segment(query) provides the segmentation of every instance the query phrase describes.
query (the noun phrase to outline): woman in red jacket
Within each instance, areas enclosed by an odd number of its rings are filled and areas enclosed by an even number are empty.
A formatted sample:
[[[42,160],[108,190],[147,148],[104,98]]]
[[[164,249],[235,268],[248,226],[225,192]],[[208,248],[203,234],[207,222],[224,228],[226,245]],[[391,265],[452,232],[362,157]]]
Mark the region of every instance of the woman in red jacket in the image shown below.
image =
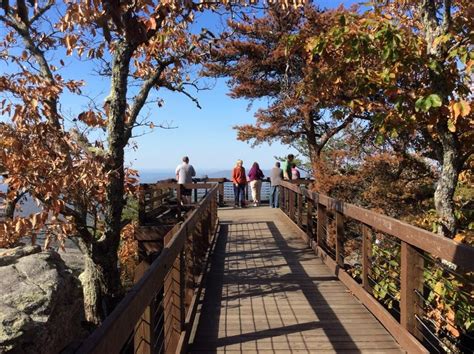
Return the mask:
[[[246,177],[245,168],[241,165],[243,165],[243,161],[238,159],[236,165],[234,168],[232,174],[232,180],[234,188],[235,203],[234,207],[245,207],[245,187],[247,182]]]

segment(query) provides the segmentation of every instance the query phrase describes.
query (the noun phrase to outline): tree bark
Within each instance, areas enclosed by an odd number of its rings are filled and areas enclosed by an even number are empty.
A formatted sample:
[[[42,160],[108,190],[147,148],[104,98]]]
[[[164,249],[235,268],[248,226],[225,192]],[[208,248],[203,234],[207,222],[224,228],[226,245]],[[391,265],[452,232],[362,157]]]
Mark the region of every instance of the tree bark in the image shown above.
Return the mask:
[[[440,175],[434,195],[435,206],[437,214],[440,219],[440,226],[438,229],[438,234],[451,238],[455,236],[457,229],[457,221],[455,215],[455,211],[453,199],[459,176],[461,170],[459,162],[459,149],[454,134],[447,129],[445,122],[439,122],[438,127],[438,132],[442,147],[442,162]]]
[[[108,131],[108,154],[105,168],[108,176],[108,184],[105,191],[106,197],[104,215],[104,239],[98,244],[100,255],[95,261],[104,276],[104,298],[106,305],[106,311],[110,312],[121,295],[121,287],[117,253],[120,241],[122,211],[125,203],[124,198],[124,148],[127,143],[125,136],[127,105],[127,89],[130,59],[134,50],[125,40],[117,43],[116,51],[113,59],[111,93],[108,99],[109,108]]]
[[[441,166],[440,176],[437,185],[434,196],[435,209],[439,218],[440,227],[437,230],[440,235],[452,238],[456,234],[458,224],[455,215],[454,203],[453,199],[459,176],[462,168],[461,159],[461,154],[456,134],[448,130],[447,123],[447,117],[440,116],[436,125],[441,149],[438,149],[438,159]],[[444,72],[444,60],[447,54],[445,49],[442,45],[435,46],[433,45],[435,37],[449,33],[451,22],[451,0],[444,1],[443,5],[438,4],[433,0],[423,0],[420,5],[420,9],[425,30],[425,38],[427,45],[427,54],[439,63],[441,68],[440,72],[431,71],[431,87],[435,93],[439,94],[444,104],[449,102],[451,93],[453,88],[448,86],[449,81]],[[443,13],[442,21],[436,17],[438,11]]]
[[[84,304],[84,308],[86,320],[96,325],[99,325],[105,317],[105,312],[103,308],[102,297],[103,276],[90,256],[83,252],[84,258],[85,268],[79,277],[83,288]]]

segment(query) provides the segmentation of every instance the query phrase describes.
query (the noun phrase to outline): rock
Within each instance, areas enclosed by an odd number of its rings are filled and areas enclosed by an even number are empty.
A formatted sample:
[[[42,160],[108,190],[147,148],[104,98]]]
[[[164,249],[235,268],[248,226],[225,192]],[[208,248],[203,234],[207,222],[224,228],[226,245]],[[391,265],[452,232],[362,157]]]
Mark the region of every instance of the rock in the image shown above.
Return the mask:
[[[41,252],[39,247],[26,246],[8,250],[0,249],[0,353],[56,353],[73,341],[88,334],[80,327],[84,317],[82,290],[79,282],[65,265],[60,256],[54,251]]]
[[[33,246],[22,246],[10,249],[0,249],[0,267],[5,265],[12,264],[16,259],[33,254],[41,252],[41,247],[37,245]]]

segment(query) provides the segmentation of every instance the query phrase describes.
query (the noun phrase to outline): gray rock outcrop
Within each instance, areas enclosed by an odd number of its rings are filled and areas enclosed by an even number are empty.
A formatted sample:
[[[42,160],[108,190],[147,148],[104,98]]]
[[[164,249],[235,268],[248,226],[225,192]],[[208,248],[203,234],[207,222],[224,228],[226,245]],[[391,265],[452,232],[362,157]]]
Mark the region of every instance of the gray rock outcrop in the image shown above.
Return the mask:
[[[83,299],[80,284],[65,265],[59,254],[54,251],[41,252],[40,246],[25,246],[12,249],[0,249],[0,353],[57,353],[75,339],[83,337],[85,333],[81,326],[83,319]]]

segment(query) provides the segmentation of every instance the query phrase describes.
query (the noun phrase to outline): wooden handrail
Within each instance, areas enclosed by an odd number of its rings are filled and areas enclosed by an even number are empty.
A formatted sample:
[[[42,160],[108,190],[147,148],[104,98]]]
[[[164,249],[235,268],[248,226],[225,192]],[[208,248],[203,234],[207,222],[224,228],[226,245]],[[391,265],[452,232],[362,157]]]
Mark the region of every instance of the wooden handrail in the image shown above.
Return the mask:
[[[173,228],[170,232],[171,239],[143,276],[97,330],[92,333],[76,352],[79,353],[119,353],[127,342],[139,322],[142,315],[163,286],[167,275],[175,262],[180,261],[180,254],[184,251],[186,243],[189,242],[189,235],[195,233],[197,224],[201,224],[200,234],[195,236],[197,240],[202,240],[208,247],[211,242],[210,237],[214,235],[217,228],[217,198],[218,185],[212,185],[209,192],[204,199],[200,201],[197,207],[179,227]],[[148,351],[142,348],[139,353],[153,352],[152,348]],[[189,327],[182,323],[183,332]],[[180,273],[186,270],[181,268]],[[196,311],[188,308],[187,311]],[[179,285],[183,287],[184,283]]]
[[[402,346],[410,353],[429,353],[422,343],[423,334],[416,325],[423,307],[421,296],[425,285],[424,272],[426,268],[425,261],[442,263],[435,258],[450,262],[466,273],[474,271],[474,248],[454,241],[387,216],[301,188],[296,184],[284,181],[280,182],[280,207],[288,218],[293,222],[299,233],[346,286],[382,323]],[[370,260],[372,251],[372,228],[377,232],[394,237],[398,241],[390,241],[399,244],[400,260],[399,267],[400,281],[399,296],[400,318],[397,319],[374,298],[369,281]],[[345,234],[344,225],[345,221],[356,221],[362,225],[361,244],[361,285],[345,270],[344,257]],[[332,255],[328,253],[326,243],[330,235],[333,245]],[[328,226],[328,214],[334,215],[332,227]],[[316,233],[313,224],[313,213],[316,209]],[[306,217],[306,222],[302,222],[302,217]]]
[[[385,215],[374,212],[357,206],[352,204],[343,202],[321,194],[302,189],[297,185],[283,181],[279,185],[298,194],[305,196],[319,204],[324,206],[329,210],[339,212],[345,216],[365,224],[385,233],[395,237],[436,257],[446,260],[459,266],[468,271],[474,271],[474,248],[470,246],[456,242],[450,239],[417,227]]]

